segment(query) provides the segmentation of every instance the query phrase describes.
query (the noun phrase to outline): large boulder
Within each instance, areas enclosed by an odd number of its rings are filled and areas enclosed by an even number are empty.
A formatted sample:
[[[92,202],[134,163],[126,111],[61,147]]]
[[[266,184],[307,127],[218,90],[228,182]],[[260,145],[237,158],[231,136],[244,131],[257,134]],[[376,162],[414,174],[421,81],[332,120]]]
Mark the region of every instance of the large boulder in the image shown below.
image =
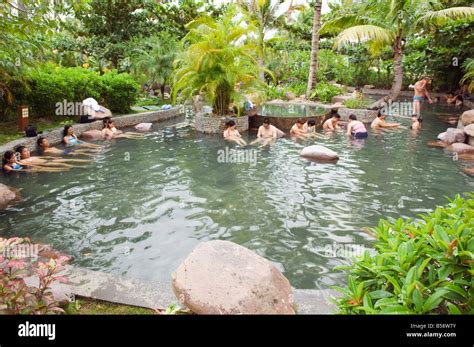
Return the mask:
[[[448,151],[460,153],[474,153],[474,146],[471,146],[467,144],[461,143],[454,143],[448,147],[447,148]]]
[[[91,140],[95,141],[98,140],[102,140],[104,139],[104,135],[101,130],[95,129],[91,129],[93,130],[88,130],[82,133],[81,136],[84,140]]]
[[[463,128],[464,133],[469,136],[474,137],[474,123],[468,125]]]
[[[443,132],[439,134],[438,133],[437,140],[444,142],[446,142],[447,134],[447,132]]]
[[[455,128],[449,128],[446,130],[446,134],[443,141],[449,144],[456,143],[463,143],[466,141],[466,137],[463,130]]]
[[[0,183],[0,210],[4,209],[8,206],[19,200],[21,198],[17,190]]]
[[[289,101],[293,100],[297,97],[296,96],[293,92],[285,92],[284,94],[285,98]]]
[[[474,108],[473,110],[469,110],[464,112],[461,117],[460,119],[461,123],[464,127],[474,123]]]
[[[293,291],[289,282],[272,263],[246,248],[229,241],[214,240],[200,243],[184,261],[172,275],[172,285],[177,298],[193,312],[199,314],[294,314],[293,299]]]
[[[323,161],[336,161],[340,158],[339,157],[337,153],[323,146],[319,145],[314,145],[306,147],[301,151],[300,155],[305,158],[314,160]]]
[[[136,125],[135,126],[134,128],[139,131],[146,132],[151,130],[153,124],[151,123],[140,123]]]

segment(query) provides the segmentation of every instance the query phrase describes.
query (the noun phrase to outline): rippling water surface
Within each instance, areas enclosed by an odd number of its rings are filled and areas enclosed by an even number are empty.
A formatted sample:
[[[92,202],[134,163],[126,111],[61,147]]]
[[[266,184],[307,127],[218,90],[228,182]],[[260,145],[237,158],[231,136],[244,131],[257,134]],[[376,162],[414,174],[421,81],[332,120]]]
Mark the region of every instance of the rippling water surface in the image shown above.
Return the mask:
[[[256,164],[217,163],[218,151],[228,145],[218,136],[199,135],[189,126],[164,124],[155,126],[155,131],[142,140],[119,140],[105,144],[105,149],[93,164],[65,173],[0,177],[2,182],[21,189],[24,199],[20,204],[0,213],[2,235],[29,235],[33,240],[50,243],[75,257],[75,264],[89,268],[142,279],[168,281],[171,273],[198,242],[213,239],[231,240],[251,249],[275,263],[297,288],[317,288],[342,283],[346,277],[332,268],[346,262],[345,258],[329,256],[326,247],[334,244],[370,247],[372,241],[361,229],[368,226],[375,226],[379,219],[399,216],[412,218],[445,202],[445,196],[473,190],[474,180],[462,173],[462,163],[453,161],[443,150],[427,147],[425,142],[446,128],[431,112],[425,118],[424,129],[417,135],[405,130],[370,134],[367,140],[349,140],[342,134],[327,135],[317,141],[338,152],[341,158],[336,165],[308,162],[298,156],[305,144],[283,138],[270,148],[257,150]]]

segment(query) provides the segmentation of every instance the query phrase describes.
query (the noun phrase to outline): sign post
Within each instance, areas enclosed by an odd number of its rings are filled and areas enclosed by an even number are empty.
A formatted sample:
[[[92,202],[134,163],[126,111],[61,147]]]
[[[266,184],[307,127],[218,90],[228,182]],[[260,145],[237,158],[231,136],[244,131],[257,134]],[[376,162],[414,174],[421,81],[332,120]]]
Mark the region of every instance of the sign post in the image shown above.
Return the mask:
[[[18,126],[20,131],[25,131],[25,130],[29,123],[29,109],[27,105],[19,105],[18,108],[17,112],[18,114]]]

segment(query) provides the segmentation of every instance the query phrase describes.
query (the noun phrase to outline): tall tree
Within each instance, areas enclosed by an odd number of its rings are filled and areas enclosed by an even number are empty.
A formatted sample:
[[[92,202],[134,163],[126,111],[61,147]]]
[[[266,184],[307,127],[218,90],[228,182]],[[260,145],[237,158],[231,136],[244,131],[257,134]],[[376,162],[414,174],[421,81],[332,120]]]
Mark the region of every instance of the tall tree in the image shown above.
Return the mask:
[[[313,26],[312,31],[311,56],[310,63],[310,67],[307,87],[306,94],[307,99],[315,88],[316,88],[317,80],[318,61],[319,41],[319,34],[321,26],[321,20],[322,0],[316,0],[314,4]]]
[[[457,19],[474,18],[474,7],[455,7],[439,10],[433,4],[415,0],[388,0],[380,1],[370,0],[363,3],[354,2],[349,8],[343,8],[339,16],[324,23],[321,29],[321,33],[339,33],[335,41],[335,48],[340,48],[344,45],[358,43],[366,43],[372,52],[380,51],[382,47],[389,45],[392,49],[394,62],[394,75],[389,98],[393,100],[397,98],[400,93],[403,82],[403,65],[404,45],[411,35],[418,31],[421,26],[434,25],[442,25],[448,21]]]
[[[237,0],[238,5],[242,10],[245,17],[256,29],[257,39],[256,37],[257,45],[257,50],[258,62],[260,67],[259,76],[263,82],[265,79],[264,73],[266,49],[265,37],[268,31],[276,27],[278,22],[282,20],[282,16],[278,14],[280,6],[284,1],[280,0],[275,1],[269,0]]]

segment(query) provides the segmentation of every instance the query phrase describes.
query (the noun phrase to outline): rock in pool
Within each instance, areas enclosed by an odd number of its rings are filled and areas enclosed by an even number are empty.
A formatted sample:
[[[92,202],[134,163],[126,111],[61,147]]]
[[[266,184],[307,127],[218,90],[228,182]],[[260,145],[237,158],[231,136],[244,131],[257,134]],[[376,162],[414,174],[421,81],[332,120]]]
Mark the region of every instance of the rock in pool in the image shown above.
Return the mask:
[[[229,241],[215,240],[198,244],[172,275],[172,283],[173,289],[179,301],[195,313],[200,314],[294,314],[293,297],[293,291],[289,282],[271,262],[244,247]]]
[[[301,151],[300,155],[305,158],[314,160],[325,161],[329,161],[331,162],[336,161],[340,158],[339,157],[337,153],[323,146],[319,145],[314,145],[306,147]]]

